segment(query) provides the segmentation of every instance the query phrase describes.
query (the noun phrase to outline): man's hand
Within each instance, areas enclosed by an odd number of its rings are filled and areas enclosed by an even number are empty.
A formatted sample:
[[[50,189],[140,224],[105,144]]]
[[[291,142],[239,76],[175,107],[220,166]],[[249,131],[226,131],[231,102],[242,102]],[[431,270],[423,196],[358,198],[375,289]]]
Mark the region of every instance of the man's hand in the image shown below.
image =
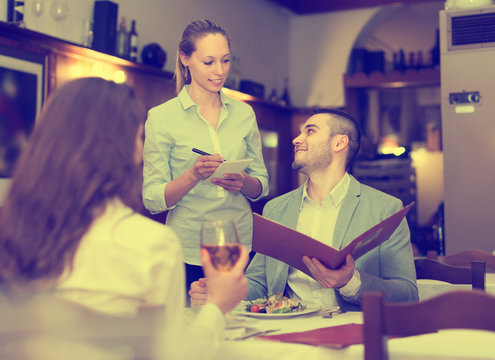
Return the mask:
[[[207,299],[207,294],[206,279],[204,278],[200,278],[199,280],[192,283],[189,292],[189,294],[191,298],[191,306],[200,306],[205,304]]]
[[[355,266],[352,256],[349,253],[346,257],[346,261],[344,265],[334,271],[324,266],[318,259],[314,258],[310,258],[307,256],[303,256],[302,260],[309,270],[316,281],[324,288],[340,288],[344,286],[349,282],[353,275]]]
[[[205,249],[201,249],[201,260],[206,279],[201,279],[191,284],[191,289],[189,293],[192,297],[191,304],[195,306],[207,303],[212,303],[218,306],[221,311],[225,314],[235,308],[240,301],[244,299],[248,291],[247,284],[247,280],[244,275],[244,270],[247,264],[249,258],[247,249],[241,245],[241,251],[239,259],[230,271],[220,271],[215,268],[212,263],[209,254]]]

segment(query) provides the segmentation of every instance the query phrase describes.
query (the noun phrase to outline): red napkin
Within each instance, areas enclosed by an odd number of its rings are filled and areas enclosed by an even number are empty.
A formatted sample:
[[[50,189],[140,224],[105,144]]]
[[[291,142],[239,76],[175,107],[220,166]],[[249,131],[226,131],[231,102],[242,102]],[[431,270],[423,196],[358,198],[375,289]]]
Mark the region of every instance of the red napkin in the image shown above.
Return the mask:
[[[363,325],[352,323],[343,325],[322,328],[308,331],[274,335],[259,336],[258,339],[277,341],[330,347],[337,348],[342,348],[350,345],[363,343]]]

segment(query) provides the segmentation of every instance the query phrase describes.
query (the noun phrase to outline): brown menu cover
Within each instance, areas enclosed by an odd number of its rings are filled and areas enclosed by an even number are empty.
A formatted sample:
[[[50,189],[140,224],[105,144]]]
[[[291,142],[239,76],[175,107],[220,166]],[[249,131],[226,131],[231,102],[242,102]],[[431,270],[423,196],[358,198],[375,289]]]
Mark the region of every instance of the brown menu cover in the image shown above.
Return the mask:
[[[345,257],[349,253],[356,259],[385,241],[390,237],[407,213],[414,204],[413,202],[368,230],[356,238],[343,249],[340,251],[334,248],[276,222],[254,213],[253,251],[272,257],[290,265],[311,276],[311,274],[302,260],[303,255],[316,258],[328,268],[335,269],[342,265],[345,261]]]
[[[340,348],[356,344],[363,344],[363,325],[361,324],[352,323],[343,325],[322,328],[313,330],[275,335],[258,336],[257,339],[259,339],[286,342],[329,347]]]

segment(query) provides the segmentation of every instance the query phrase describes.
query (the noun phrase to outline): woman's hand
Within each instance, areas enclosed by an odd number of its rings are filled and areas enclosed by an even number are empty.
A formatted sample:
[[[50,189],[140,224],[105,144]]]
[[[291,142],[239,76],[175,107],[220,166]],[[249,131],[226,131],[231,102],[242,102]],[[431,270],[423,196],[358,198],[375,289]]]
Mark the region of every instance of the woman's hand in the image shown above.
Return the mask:
[[[228,173],[224,174],[224,178],[213,178],[212,181],[213,184],[219,186],[232,193],[237,193],[241,191],[244,186],[246,179],[249,176],[244,172],[240,173]]]
[[[192,169],[193,174],[198,181],[205,179],[212,175],[214,172],[223,161],[224,160],[218,153],[213,155],[204,155],[197,158],[195,163]]]
[[[206,285],[203,289],[206,290],[206,302],[216,304],[222,312],[224,314],[234,309],[240,301],[246,297],[248,291],[247,282],[244,272],[249,258],[247,249],[241,245],[241,251],[239,259],[231,270],[226,272],[217,270],[212,263],[208,252],[204,249],[201,250],[201,260],[206,279]],[[190,293],[193,295],[193,286]],[[196,285],[201,286],[199,281]]]

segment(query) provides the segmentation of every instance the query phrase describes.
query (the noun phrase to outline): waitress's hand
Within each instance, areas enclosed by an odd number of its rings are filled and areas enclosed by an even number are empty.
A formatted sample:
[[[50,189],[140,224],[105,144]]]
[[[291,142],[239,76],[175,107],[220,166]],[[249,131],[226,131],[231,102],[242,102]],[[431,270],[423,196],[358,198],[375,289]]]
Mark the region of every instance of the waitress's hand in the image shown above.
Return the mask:
[[[212,175],[214,172],[223,161],[224,159],[218,153],[213,155],[205,155],[199,156],[196,160],[195,164],[192,169],[193,173],[195,177],[198,181],[205,179]]]
[[[219,186],[232,193],[237,193],[241,191],[244,186],[245,181],[248,176],[245,172],[239,173],[228,173],[224,174],[224,178],[213,178],[212,181],[213,184]]]

